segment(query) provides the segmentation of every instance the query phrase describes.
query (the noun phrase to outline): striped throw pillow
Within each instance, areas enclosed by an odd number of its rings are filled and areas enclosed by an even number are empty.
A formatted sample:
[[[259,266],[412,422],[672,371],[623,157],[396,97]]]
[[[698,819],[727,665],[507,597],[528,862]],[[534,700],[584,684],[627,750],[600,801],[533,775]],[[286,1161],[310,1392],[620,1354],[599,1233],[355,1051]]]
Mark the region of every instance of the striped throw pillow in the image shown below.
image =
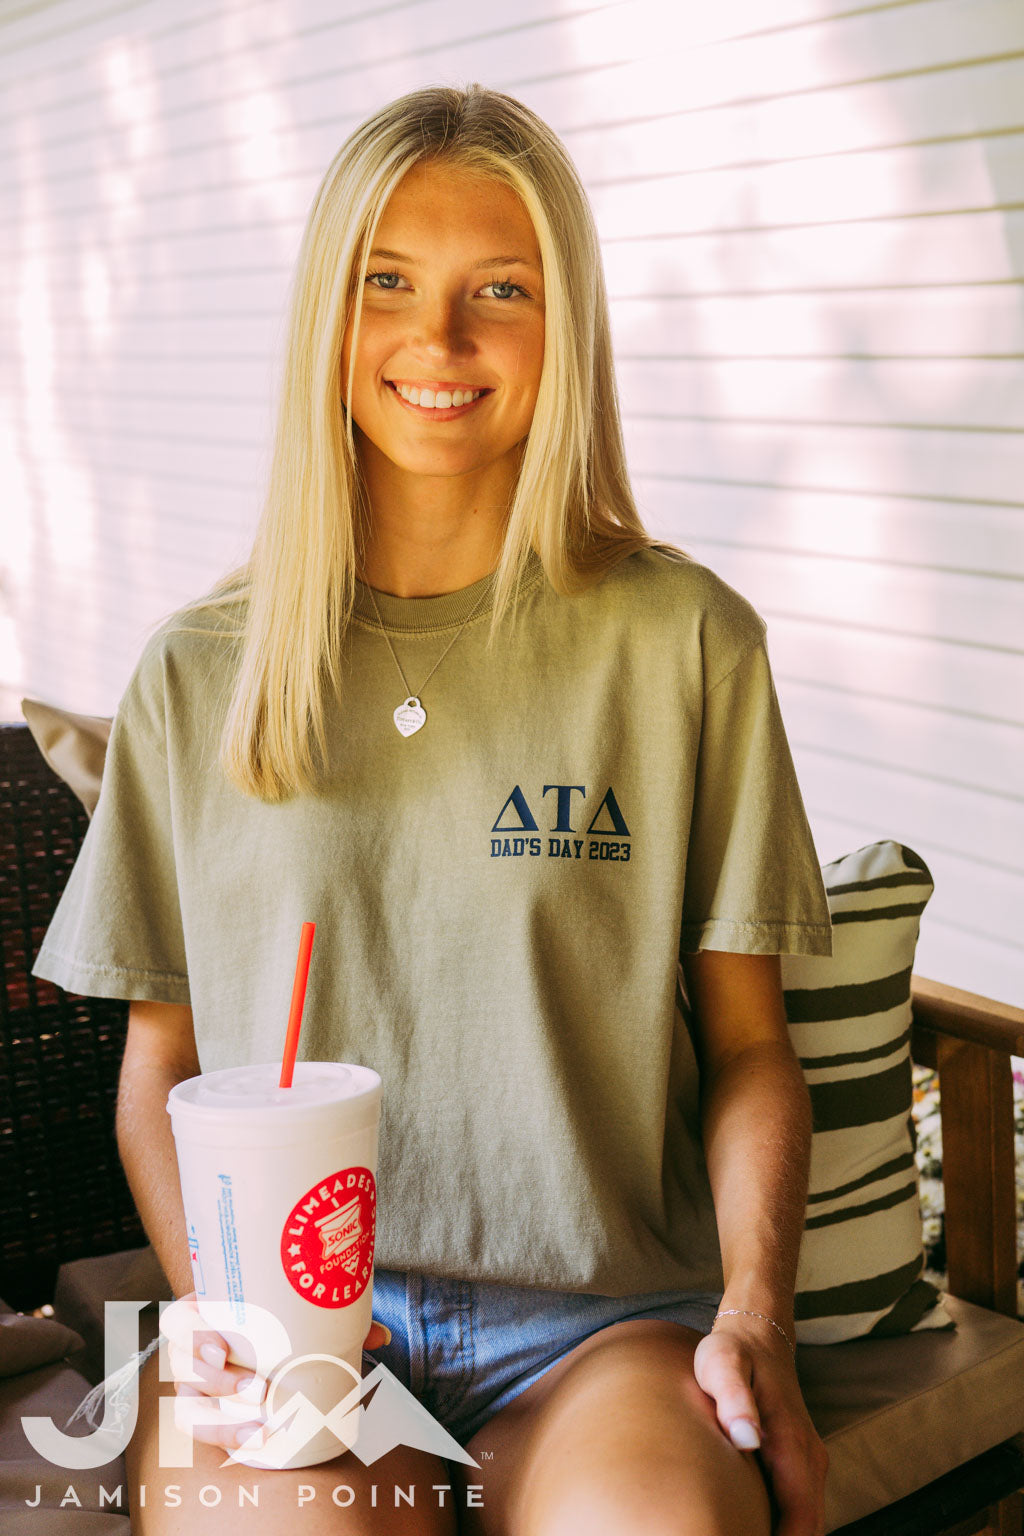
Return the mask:
[[[790,1034],[809,1087],[813,1113],[810,1188],[797,1277],[796,1326],[799,1343],[828,1344],[863,1336],[906,1333],[922,1328],[953,1328],[936,1288],[922,1277],[924,1259],[912,1113],[911,1024],[911,980],[920,916],[934,888],[921,856],[894,841],[879,841],[822,867],[833,924],[833,956],[781,956],[781,969]]]

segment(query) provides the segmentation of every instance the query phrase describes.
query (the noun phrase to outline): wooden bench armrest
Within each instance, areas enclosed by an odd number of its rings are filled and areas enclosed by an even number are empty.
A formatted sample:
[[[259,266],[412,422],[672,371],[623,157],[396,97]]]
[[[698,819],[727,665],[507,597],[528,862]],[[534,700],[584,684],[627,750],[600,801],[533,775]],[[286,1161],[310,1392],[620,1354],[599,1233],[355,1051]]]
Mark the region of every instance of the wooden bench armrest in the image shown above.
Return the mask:
[[[1024,1010],[916,975],[912,976],[912,1056],[915,1062],[938,1070],[949,1291],[961,1298],[1012,1316],[1017,1316],[1017,1246],[1014,1138],[1011,1056],[1024,1054]]]
[[[914,973],[912,977],[912,998],[915,1037],[919,1028],[1012,1055],[1024,1057],[1024,1009],[1020,1008],[922,977]]]

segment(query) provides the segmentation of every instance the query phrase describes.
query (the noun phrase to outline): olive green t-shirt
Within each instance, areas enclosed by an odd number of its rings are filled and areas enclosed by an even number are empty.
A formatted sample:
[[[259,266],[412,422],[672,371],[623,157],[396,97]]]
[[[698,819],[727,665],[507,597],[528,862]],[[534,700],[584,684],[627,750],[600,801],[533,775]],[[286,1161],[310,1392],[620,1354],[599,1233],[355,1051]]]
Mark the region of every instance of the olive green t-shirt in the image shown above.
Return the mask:
[[[830,915],[765,653],[765,623],[746,600],[699,562],[651,549],[628,557],[582,595],[558,596],[532,556],[514,621],[487,650],[491,578],[439,598],[375,597],[411,691],[421,687],[427,724],[405,739],[392,720],[407,693],[364,586],[345,640],[342,699],[329,713],[329,770],[319,791],[270,806],[231,787],[216,761],[239,646],[205,618],[189,633],[170,621],[147,646],[116,714],[97,811],[36,963],[36,973],[82,994],[191,1004],[202,1070],[280,1059],[301,922],[317,922],[300,1056],[368,1064],[383,1077],[377,1265],[480,1281],[617,1295],[677,1289],[721,1291],[721,1255],[699,1129],[697,1065],[678,987],[680,951],[831,954]],[[428,682],[423,680],[482,596],[482,603]]]

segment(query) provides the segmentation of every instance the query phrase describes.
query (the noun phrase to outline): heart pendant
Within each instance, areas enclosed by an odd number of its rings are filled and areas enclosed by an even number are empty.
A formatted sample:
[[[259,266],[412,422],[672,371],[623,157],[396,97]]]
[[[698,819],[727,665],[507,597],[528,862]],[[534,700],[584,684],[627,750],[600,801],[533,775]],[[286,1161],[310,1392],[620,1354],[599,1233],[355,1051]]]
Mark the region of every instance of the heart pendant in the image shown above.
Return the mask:
[[[426,715],[417,697],[409,697],[394,712],[393,718],[397,729],[404,737],[408,737],[420,730],[426,721]]]

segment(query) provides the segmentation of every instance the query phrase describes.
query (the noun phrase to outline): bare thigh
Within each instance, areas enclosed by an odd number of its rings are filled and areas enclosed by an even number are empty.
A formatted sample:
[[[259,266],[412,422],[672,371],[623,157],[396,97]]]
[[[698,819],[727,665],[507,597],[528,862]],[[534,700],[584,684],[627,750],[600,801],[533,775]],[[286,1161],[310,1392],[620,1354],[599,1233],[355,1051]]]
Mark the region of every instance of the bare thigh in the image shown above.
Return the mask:
[[[467,1508],[464,1493],[457,1500],[462,1536],[620,1536],[626,1530],[633,1536],[768,1536],[772,1517],[767,1487],[754,1455],[736,1450],[718,1425],[712,1400],[696,1385],[692,1357],[701,1335],[681,1325],[660,1320],[631,1320],[607,1327],[586,1340],[498,1413],[468,1441],[467,1450],[481,1464],[472,1481],[483,1484],[482,1508]],[[462,1488],[466,1471],[453,1466],[453,1476]]]
[[[398,1446],[367,1468],[351,1451],[317,1466],[290,1471],[224,1466],[225,1450],[197,1441],[193,1446],[193,1468],[159,1467],[158,1397],[173,1394],[173,1384],[159,1382],[156,1354],[147,1361],[141,1376],[139,1421],[125,1457],[133,1536],[261,1536],[278,1536],[285,1530],[303,1536],[399,1536],[455,1536],[457,1526],[454,1505],[456,1490],[448,1463],[439,1456]],[[256,1508],[240,1491],[257,1487]],[[433,1485],[450,1486],[452,1490],[439,1495]],[[141,1504],[140,1485],[145,1485],[145,1505]]]

